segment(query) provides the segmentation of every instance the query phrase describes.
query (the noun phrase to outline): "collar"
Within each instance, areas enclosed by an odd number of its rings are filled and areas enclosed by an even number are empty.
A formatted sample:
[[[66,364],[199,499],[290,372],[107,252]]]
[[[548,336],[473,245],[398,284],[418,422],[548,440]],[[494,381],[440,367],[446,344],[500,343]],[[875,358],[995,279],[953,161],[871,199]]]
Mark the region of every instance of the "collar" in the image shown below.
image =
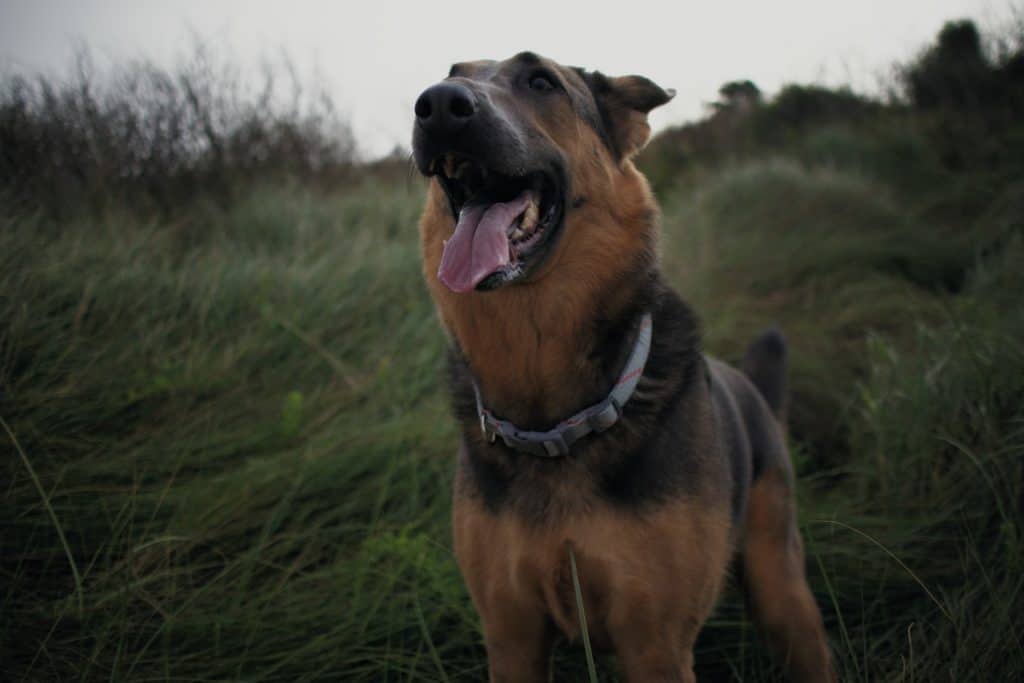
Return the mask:
[[[482,433],[487,441],[494,443],[499,436],[509,448],[541,457],[555,458],[568,455],[570,446],[581,438],[591,433],[603,432],[620,420],[623,407],[632,395],[641,377],[649,355],[652,333],[652,315],[646,312],[642,319],[632,351],[618,379],[607,396],[601,401],[567,418],[550,430],[544,431],[521,430],[512,423],[495,417],[483,404],[479,388],[475,380],[472,381]]]

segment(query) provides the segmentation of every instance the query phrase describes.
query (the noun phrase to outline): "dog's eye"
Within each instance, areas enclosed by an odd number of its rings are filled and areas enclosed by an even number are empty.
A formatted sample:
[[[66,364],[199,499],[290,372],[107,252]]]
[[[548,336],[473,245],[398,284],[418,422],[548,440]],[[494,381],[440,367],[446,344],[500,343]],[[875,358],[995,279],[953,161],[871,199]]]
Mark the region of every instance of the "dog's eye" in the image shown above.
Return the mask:
[[[539,73],[532,76],[529,81],[529,86],[532,90],[544,92],[554,90],[555,86],[551,79],[545,74]]]

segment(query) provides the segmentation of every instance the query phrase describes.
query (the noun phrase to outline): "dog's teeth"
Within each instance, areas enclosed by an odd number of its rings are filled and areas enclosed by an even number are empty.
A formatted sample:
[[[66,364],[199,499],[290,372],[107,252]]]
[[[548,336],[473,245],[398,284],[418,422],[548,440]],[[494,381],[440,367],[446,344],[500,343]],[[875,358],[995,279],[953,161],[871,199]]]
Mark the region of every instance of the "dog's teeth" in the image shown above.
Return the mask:
[[[521,223],[521,231],[528,233],[533,231],[536,228],[539,209],[535,200],[531,200],[524,213]]]
[[[525,235],[524,231],[520,228],[516,228],[511,235],[511,239],[514,241],[522,239]]]

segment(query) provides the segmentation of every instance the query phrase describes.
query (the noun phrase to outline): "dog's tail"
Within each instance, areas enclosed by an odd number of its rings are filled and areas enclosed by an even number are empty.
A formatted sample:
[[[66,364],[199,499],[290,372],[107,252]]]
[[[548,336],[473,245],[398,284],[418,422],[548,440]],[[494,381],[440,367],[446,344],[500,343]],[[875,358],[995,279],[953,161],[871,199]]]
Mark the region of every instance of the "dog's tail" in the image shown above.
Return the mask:
[[[768,405],[779,420],[785,423],[786,409],[786,389],[787,351],[785,339],[779,330],[773,327],[759,335],[747,349],[742,365],[743,370],[760,392]]]

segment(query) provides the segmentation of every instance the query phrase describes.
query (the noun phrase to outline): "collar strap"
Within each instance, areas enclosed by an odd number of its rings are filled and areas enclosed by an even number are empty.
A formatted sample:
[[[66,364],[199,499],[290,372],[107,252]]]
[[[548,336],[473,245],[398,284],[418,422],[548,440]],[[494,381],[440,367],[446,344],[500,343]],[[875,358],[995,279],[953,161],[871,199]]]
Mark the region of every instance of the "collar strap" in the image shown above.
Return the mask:
[[[548,431],[535,431],[521,430],[512,423],[493,416],[483,404],[479,388],[474,379],[473,383],[481,430],[486,440],[493,444],[499,436],[512,449],[543,457],[559,457],[567,455],[572,444],[590,433],[599,433],[608,429],[620,419],[623,407],[632,395],[641,377],[649,355],[652,333],[652,316],[647,312],[642,319],[633,349],[620,376],[606,398],[566,419]]]

